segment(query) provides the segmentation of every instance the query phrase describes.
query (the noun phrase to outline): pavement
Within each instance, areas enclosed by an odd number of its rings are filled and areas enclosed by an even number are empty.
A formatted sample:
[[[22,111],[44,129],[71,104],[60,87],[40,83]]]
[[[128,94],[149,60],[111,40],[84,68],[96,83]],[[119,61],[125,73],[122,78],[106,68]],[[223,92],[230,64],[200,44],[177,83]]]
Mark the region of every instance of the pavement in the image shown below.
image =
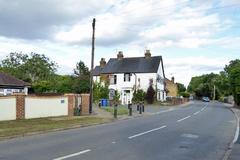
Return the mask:
[[[0,160],[77,160],[81,159],[88,160],[148,160],[219,160],[223,158],[234,138],[237,123],[234,114],[221,103],[211,103],[195,102],[187,106],[169,109],[162,109],[149,116],[144,116],[136,118],[118,121],[111,123],[83,128],[74,129],[25,137],[2,141],[0,143]]]

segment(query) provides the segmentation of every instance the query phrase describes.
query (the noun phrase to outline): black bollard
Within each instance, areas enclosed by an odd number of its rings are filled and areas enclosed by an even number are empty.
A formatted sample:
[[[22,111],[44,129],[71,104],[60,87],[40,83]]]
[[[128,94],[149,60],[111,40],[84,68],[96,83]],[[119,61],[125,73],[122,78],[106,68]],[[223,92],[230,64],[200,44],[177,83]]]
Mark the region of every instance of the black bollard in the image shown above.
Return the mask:
[[[143,102],[142,107],[142,112],[145,112],[145,107]]]
[[[139,114],[142,114],[142,105],[140,103],[139,108]]]
[[[137,104],[137,111],[139,111],[139,104]]]
[[[132,116],[132,104],[128,104],[129,114],[129,116]]]
[[[118,104],[114,105],[114,118],[117,118],[117,105]]]

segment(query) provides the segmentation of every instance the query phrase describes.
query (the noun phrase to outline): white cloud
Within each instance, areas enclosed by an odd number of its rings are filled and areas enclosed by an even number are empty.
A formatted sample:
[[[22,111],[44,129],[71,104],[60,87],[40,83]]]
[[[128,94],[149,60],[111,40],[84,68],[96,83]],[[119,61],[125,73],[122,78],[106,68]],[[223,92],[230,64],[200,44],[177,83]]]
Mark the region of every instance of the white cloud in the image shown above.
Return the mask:
[[[179,82],[184,84],[187,86],[193,76],[198,76],[203,74],[214,73],[218,73],[223,70],[223,68],[226,66],[224,65],[229,63],[230,59],[222,58],[214,58],[214,59],[201,56],[197,56],[193,57],[193,56],[189,57],[177,58],[164,58],[164,63],[166,75],[166,77],[170,78],[174,75],[176,82]]]

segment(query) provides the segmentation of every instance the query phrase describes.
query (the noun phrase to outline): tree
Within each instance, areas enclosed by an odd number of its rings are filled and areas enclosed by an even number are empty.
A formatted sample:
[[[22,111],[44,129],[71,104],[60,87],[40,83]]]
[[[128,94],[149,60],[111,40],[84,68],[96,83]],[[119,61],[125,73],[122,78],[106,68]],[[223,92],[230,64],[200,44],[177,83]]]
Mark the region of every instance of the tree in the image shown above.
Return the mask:
[[[75,80],[74,78],[73,88],[74,92],[79,93],[89,93],[90,89],[90,73],[88,67],[84,64],[85,63],[81,61],[76,64],[76,68],[74,70]]]
[[[94,102],[99,102],[100,99],[107,99],[109,95],[108,85],[105,85],[101,84],[101,81],[100,83],[96,82],[95,84],[94,82],[93,91],[93,98]]]
[[[189,91],[187,92],[193,93],[199,98],[205,96],[210,97],[212,100],[213,96],[214,90],[214,84],[216,89],[215,91],[216,95],[216,99],[219,99],[220,95],[218,87],[216,84],[216,80],[217,80],[219,76],[218,74],[210,73],[212,74],[207,74],[195,77],[192,77],[192,78],[190,82],[187,90]]]
[[[85,65],[83,61],[79,61],[76,65],[76,68],[74,70],[74,74],[79,77],[83,77],[81,78],[86,77],[88,78],[90,74],[88,67]]]
[[[176,83],[178,90],[178,94],[182,93],[180,92],[185,92],[186,90],[186,86],[185,88],[184,84],[178,83]]]
[[[149,87],[146,94],[146,99],[148,103],[149,104],[153,104],[154,100],[155,90],[153,88],[153,81],[151,78],[149,81]]]
[[[133,93],[132,103],[133,102],[134,103],[138,103],[144,101],[144,100],[146,96],[146,94],[143,90],[139,89]]]
[[[11,53],[4,59],[0,62],[0,71],[7,73],[15,77],[23,80],[27,80],[27,78],[25,76],[24,70],[22,66],[26,61],[28,57],[28,55],[20,53],[18,53],[14,52],[16,53]]]
[[[225,66],[224,70],[226,71],[229,81],[230,85],[230,89],[234,97],[234,102],[235,100],[236,105],[240,106],[240,59],[235,59],[237,60],[230,61],[230,64],[226,66]]]
[[[30,57],[28,57],[22,67],[25,71],[25,75],[33,82],[45,80],[52,80],[53,77],[57,69],[57,64],[53,61],[52,61],[47,57],[43,54],[31,53]]]
[[[57,68],[57,64],[53,61],[52,61],[47,57],[43,54],[31,53],[30,55],[19,53],[10,53],[6,58],[2,60],[0,66],[0,70],[4,72],[12,75],[18,78],[31,83],[34,83],[38,81],[47,81],[51,79],[55,73]]]

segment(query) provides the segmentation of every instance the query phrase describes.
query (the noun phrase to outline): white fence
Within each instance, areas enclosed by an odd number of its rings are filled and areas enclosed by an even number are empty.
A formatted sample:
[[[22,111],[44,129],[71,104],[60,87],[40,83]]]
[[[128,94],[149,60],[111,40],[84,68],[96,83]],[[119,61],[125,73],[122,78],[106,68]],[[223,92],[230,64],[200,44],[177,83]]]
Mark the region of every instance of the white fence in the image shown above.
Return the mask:
[[[68,98],[66,97],[53,97],[49,98],[39,97],[26,97],[25,100],[25,117],[26,119],[33,118],[45,117],[62,116],[67,116],[68,114]]]
[[[9,120],[15,120],[16,118],[16,98],[14,97],[10,97],[2,98],[1,96],[0,101],[0,121]]]

